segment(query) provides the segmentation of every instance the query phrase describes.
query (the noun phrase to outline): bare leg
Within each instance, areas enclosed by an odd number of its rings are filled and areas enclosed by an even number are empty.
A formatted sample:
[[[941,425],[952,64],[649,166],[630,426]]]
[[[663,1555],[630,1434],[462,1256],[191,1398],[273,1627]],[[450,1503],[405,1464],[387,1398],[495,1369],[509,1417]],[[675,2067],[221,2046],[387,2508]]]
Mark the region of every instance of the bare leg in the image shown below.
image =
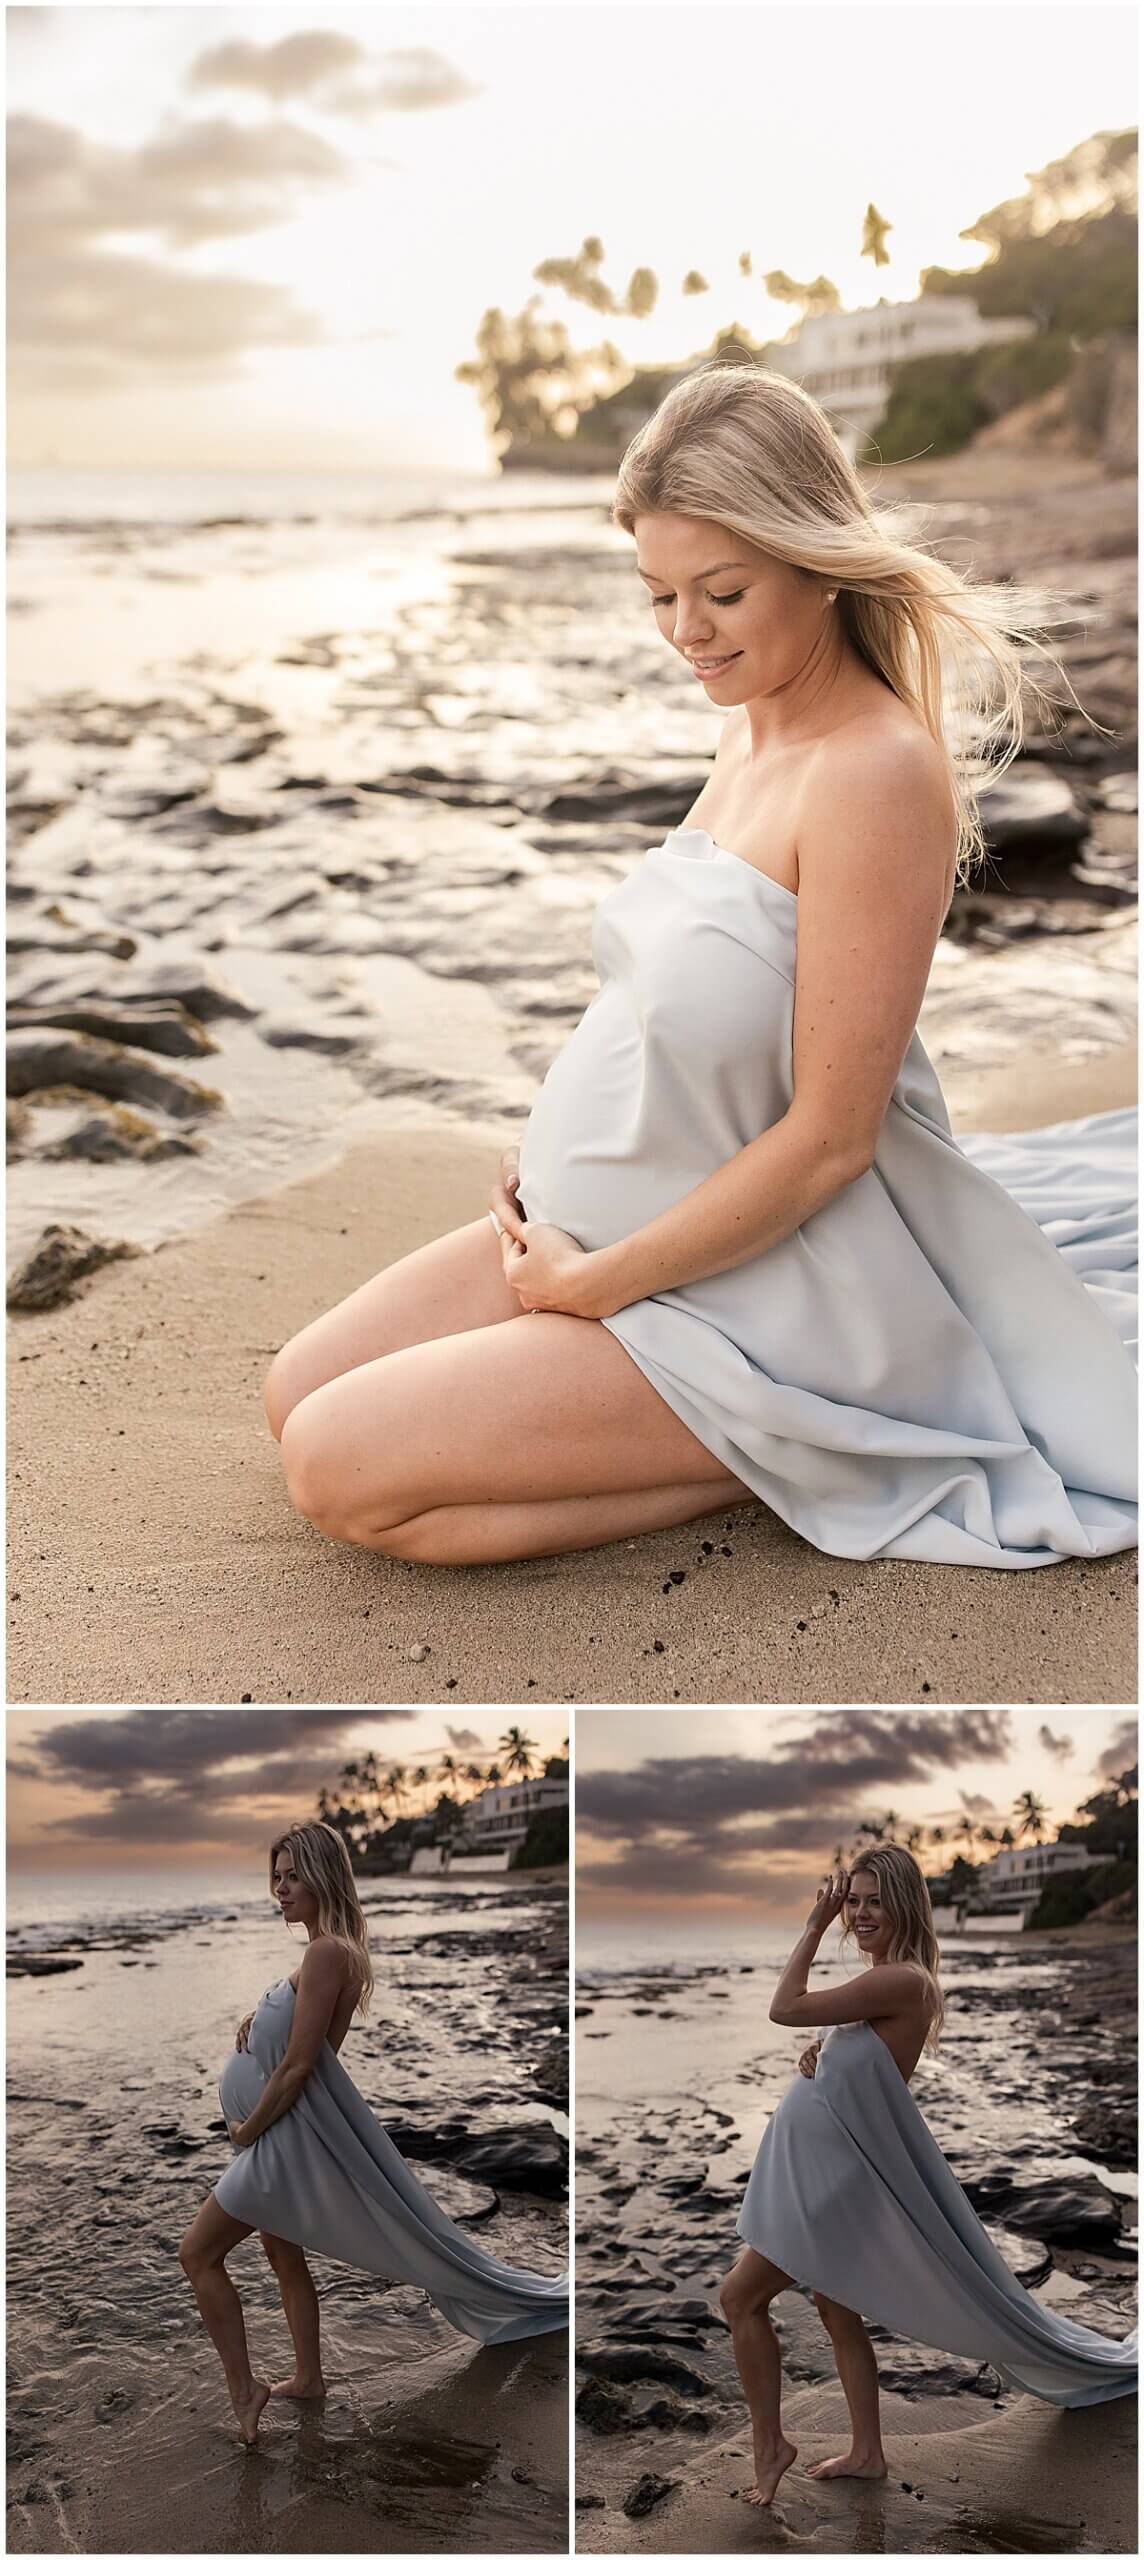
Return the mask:
[[[268,2386],[255,2381],[250,2366],[241,2302],[223,2264],[225,2257],[253,2228],[225,2213],[212,2196],[203,2204],[180,2248],[179,2261],[194,2290],[200,2314],[220,2357],[241,2434],[249,2450],[255,2445],[260,2415],[270,2395]]]
[[[780,2413],[782,2370],[778,2344],[769,2316],[769,2303],[793,2281],[761,2254],[746,2246],[720,2291],[720,2301],[731,2328],[736,2363],[751,2416],[756,2484],[744,2494],[748,2503],[770,2506],[783,2474],[794,2460],[798,2448],[783,2435]]]
[[[873,2349],[860,2315],[817,2293],[814,2298],[829,2335],[851,2418],[852,2442],[849,2453],[807,2465],[807,2475],[827,2479],[837,2477],[886,2478],[887,2466],[880,2428],[878,2369]]]
[[[482,1217],[415,1250],[370,1279],[287,1342],[276,1356],[264,1386],[264,1406],[271,1430],[278,1439],[288,1415],[307,1394],[369,1362],[417,1344],[519,1318],[523,1311],[504,1277],[499,1244],[489,1220]]]
[[[291,2376],[271,2386],[271,2395],[315,2401],[326,2396],[326,2384],[321,2370],[319,2301],[302,2248],[275,2235],[260,2231],[261,2244],[276,2274],[284,2312],[295,2349],[295,2367]]]
[[[330,1536],[422,1563],[473,1563],[559,1552],[667,1526],[755,1497],[680,1420],[612,1332],[595,1320],[543,1313],[421,1343],[365,1363],[305,1395],[283,1423],[280,1443],[295,1507]]]

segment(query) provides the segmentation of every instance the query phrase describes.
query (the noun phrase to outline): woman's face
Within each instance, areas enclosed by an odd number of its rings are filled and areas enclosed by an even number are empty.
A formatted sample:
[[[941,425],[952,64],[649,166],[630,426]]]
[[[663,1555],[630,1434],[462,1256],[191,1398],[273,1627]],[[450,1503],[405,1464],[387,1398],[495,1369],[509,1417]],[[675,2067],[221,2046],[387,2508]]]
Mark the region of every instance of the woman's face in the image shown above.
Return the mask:
[[[882,1906],[878,1879],[874,1871],[857,1868],[850,1875],[845,1914],[847,1924],[860,1948],[874,1961],[884,1961],[888,1955],[892,1934],[892,1925]]]
[[[317,1921],[318,1905],[315,1895],[301,1880],[294,1865],[292,1853],[286,1848],[276,1854],[274,1869],[274,1894],[287,1923],[302,1922],[308,1926]]]
[[[695,679],[719,706],[729,708],[780,689],[805,671],[813,652],[835,634],[835,612],[824,603],[825,583],[783,563],[711,520],[668,512],[649,512],[635,519],[637,566],[662,636],[687,662],[702,669]]]

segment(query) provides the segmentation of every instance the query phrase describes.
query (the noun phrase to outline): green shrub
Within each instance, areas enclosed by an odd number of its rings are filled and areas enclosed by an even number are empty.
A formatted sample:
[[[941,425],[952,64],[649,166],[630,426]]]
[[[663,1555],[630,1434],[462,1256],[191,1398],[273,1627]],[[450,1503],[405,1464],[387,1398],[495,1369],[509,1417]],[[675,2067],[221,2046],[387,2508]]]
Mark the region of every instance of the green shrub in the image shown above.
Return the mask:
[[[1025,1923],[1029,1929],[1069,1926],[1082,1920],[1105,1904],[1131,1891],[1132,1900],[1129,1912],[1118,1916],[1135,1917],[1138,1874],[1136,1863],[1123,1859],[1114,1859],[1095,1867],[1066,1873],[1048,1882]]]
[[[525,1868],[568,1863],[569,1852],[569,1819],[567,1806],[544,1808],[531,1818],[524,1842],[510,1862],[513,1868]]]

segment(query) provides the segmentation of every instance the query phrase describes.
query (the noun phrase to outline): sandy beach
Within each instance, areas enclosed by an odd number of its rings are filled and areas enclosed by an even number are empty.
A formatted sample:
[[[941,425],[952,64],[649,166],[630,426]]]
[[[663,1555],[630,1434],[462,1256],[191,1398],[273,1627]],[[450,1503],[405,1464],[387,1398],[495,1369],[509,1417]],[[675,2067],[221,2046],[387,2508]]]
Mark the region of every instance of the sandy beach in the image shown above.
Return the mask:
[[[822,1556],[759,1505],[616,1547],[498,1567],[432,1570],[328,1543],[291,1511],[258,1403],[259,1382],[279,1342],[372,1271],[483,1208],[499,1131],[462,1134],[434,1124],[359,1146],[324,1172],[250,1203],[145,1257],[111,1265],[68,1307],[12,1321],[9,1378],[10,1541],[9,1698],[14,1702],[387,1702],[626,1701],[1117,1702],[1134,1692],[1136,1562],[1131,1554],[1020,1574]],[[955,1127],[1011,1128],[1118,1106],[1134,1098],[1135,1053],[1124,1047],[1083,1066],[1037,1055],[1018,1068],[968,1071],[945,1086]]]
[[[847,2415],[828,2340],[808,2297],[786,2290],[771,2314],[783,2355],[783,2428],[800,2451],[767,2515],[742,2501],[751,2477],[749,2432],[717,2289],[737,2251],[734,2218],[762,2127],[788,2082],[805,2037],[767,2022],[768,1991],[790,1943],[761,1928],[750,1941],[637,1960],[607,1931],[578,1949],[577,2544],[582,2551],[725,2552],[804,2546],[821,2551],[1115,2551],[1136,2549],[1136,2400],[1062,2412],[1015,2390],[991,2370],[917,2346],[868,2321],[877,2356],[888,2479],[883,2483],[810,2480],[805,2467],[849,2442]],[[1133,2326],[1136,2240],[1135,1931],[1106,1927],[942,1938],[942,1971],[949,2004],[940,2060],[920,2065],[913,2090],[928,2125],[1006,2260],[1043,2303],[1120,2338]]]
[[[34,2552],[558,2552],[567,2544],[567,2347],[565,2335],[487,2349],[453,2331],[422,2292],[315,2258],[330,2393],[319,2410],[272,2403],[253,2458],[237,2442],[220,2373],[175,2258],[181,2235],[230,2153],[214,2084],[240,2012],[282,1968],[282,1934],[266,1902],[236,1900],[9,1930],[9,1973],[25,1948],[70,1968],[8,1981],[10,2353],[7,2549]],[[566,1885],[489,1878],[463,1886],[398,1878],[362,1882],[383,1997],[350,2034],[345,2060],[355,2082],[446,2210],[512,2263],[558,2271],[567,2248],[561,2124],[533,2079],[566,2019]],[[284,2371],[285,2330],[272,2273],[254,2240],[233,2257],[256,2371]],[[461,2168],[468,2128],[486,2137],[485,2168],[478,2179]]]

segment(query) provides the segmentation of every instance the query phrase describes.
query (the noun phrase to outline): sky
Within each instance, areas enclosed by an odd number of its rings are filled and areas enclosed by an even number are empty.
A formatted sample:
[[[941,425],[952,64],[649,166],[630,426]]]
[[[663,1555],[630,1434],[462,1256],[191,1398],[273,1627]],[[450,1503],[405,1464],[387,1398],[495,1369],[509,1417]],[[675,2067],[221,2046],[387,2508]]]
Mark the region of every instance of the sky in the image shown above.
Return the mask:
[[[490,1764],[508,1724],[517,1722],[545,1755],[559,1752],[570,1727],[561,1708],[474,1710],[452,1722],[441,1709],[161,1709],[7,1710],[9,1867],[47,1871],[75,1865],[154,1868],[156,1861],[217,1864],[233,1853],[249,1858],[251,1847],[291,1821],[314,1817],[320,1786],[337,1787],[342,1766],[373,1748],[381,1762],[434,1766],[446,1751],[462,1763]]]
[[[847,308],[914,298],[924,266],[977,269],[984,250],[960,232],[1092,133],[1129,126],[1136,116],[1135,12],[1131,7],[902,2],[898,5],[545,5],[376,8],[188,5],[9,7],[9,457],[14,465],[181,469],[494,468],[475,388],[455,382],[487,306],[517,314],[533,294],[580,347],[611,340],[631,363],[686,361],[735,319],[761,340],[785,335],[793,312],[765,295],[763,272],[833,279]],[[604,242],[604,278],[622,296],[634,267],[652,266],[662,284],[657,310],[644,321],[598,313],[532,276],[542,258],[575,255],[590,235]],[[868,202],[891,224],[886,267],[859,255]],[[679,285],[697,267],[712,290],[687,299]]]
[[[576,1741],[576,1921],[600,1928],[633,1920],[646,1929],[702,1918],[776,1924],[807,1915],[838,1843],[846,1847],[861,1816],[899,1816],[899,1836],[915,1823],[950,1830],[964,1814],[999,1830],[1010,1820],[1015,1797],[1030,1788],[1045,1806],[1048,1836],[1109,1778],[1136,1762],[1137,1718],[1123,1711],[1081,1708],[1049,1712],[979,1708],[578,1710]],[[951,1851],[925,1847],[916,1854],[928,1874],[948,1864]]]

